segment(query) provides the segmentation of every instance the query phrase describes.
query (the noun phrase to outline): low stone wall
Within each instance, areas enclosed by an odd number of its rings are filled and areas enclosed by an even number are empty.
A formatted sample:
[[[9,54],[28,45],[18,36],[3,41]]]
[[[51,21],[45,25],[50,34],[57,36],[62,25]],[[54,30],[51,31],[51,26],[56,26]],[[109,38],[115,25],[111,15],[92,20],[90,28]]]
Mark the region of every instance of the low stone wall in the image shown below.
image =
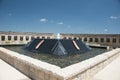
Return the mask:
[[[0,58],[2,59],[14,67],[19,70],[26,75],[34,80],[57,80],[58,78],[58,76],[56,75],[59,70],[60,72],[60,67],[58,67],[54,65],[49,64],[45,62],[43,62],[39,60],[31,58],[27,56],[22,55],[18,53],[8,50],[4,48],[0,47]]]
[[[120,55],[120,49],[116,49],[111,51],[110,51],[97,56],[81,62],[79,63],[77,63],[75,64],[62,69],[62,70],[64,73],[65,79],[68,80],[90,80],[92,77],[93,76],[98,72],[104,68],[105,67],[117,57]]]
[[[88,80],[98,72],[102,69],[113,60],[120,55],[120,48],[115,49],[111,51],[107,52],[97,56],[81,62],[79,63],[74,64],[70,66],[63,68],[61,68],[57,66],[44,62],[40,61],[41,60],[34,59],[24,55],[22,55],[18,53],[8,50],[4,48],[0,47],[0,58],[2,59],[16,68],[22,72],[26,75],[34,80]]]

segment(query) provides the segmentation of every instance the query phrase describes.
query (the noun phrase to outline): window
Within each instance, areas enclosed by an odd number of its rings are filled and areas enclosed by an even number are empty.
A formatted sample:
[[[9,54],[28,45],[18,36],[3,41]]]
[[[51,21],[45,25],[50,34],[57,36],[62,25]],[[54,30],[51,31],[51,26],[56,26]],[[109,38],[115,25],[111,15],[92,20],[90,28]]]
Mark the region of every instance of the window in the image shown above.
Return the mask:
[[[62,38],[65,39],[66,39],[66,37]]]
[[[50,39],[50,37],[47,37],[47,39]]]
[[[87,38],[84,38],[85,43],[87,40]]]
[[[8,36],[8,40],[11,40],[11,36]]]
[[[17,36],[14,36],[14,40],[16,41],[17,40]]]
[[[79,40],[82,40],[82,38],[79,38]]]
[[[93,42],[93,38],[89,38],[89,42]]]
[[[113,43],[116,43],[116,39],[114,37],[113,39]]]
[[[72,39],[70,36],[69,39]]]
[[[101,42],[104,42],[104,38],[101,38]]]
[[[37,39],[40,39],[40,37],[37,37]]]
[[[98,38],[95,38],[95,42],[98,42]]]
[[[42,39],[45,39],[45,37],[42,37]]]
[[[108,44],[110,42],[110,38],[107,38],[106,41]]]
[[[35,38],[32,36],[31,39],[32,40]]]
[[[74,41],[75,40],[78,38],[74,37]]]
[[[29,36],[26,36],[26,41],[30,40],[29,39]]]
[[[1,40],[4,41],[5,41],[5,36],[1,36]]]
[[[20,36],[20,40],[23,41],[23,36]]]

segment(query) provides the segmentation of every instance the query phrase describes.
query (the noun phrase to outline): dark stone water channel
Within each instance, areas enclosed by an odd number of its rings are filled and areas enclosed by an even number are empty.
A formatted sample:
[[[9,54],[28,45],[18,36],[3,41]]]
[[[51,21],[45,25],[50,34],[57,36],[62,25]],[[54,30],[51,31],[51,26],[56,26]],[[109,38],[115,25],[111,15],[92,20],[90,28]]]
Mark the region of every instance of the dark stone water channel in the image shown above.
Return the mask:
[[[68,66],[72,64],[77,63],[90,58],[103,53],[107,51],[106,49],[94,48],[91,49],[93,50],[84,53],[78,54],[73,54],[62,56],[57,56],[49,54],[40,53],[36,53],[30,52],[24,49],[23,50],[23,46],[3,46],[8,49],[19,53],[25,55],[38,59],[45,62],[59,66],[62,68]]]

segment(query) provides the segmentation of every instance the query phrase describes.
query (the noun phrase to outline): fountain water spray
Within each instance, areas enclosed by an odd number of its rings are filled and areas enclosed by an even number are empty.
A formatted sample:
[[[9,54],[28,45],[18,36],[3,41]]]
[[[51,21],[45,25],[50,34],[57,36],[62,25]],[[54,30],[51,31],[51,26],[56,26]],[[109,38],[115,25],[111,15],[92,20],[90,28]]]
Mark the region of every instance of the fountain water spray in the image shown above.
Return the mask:
[[[60,35],[61,34],[57,33],[57,37],[55,38],[60,39]]]

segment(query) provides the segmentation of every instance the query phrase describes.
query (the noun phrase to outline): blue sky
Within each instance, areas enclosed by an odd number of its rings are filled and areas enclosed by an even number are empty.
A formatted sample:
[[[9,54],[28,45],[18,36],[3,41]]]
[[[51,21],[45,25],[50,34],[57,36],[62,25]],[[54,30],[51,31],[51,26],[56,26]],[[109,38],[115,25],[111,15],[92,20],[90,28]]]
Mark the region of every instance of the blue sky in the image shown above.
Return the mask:
[[[33,32],[58,33],[89,33],[108,34],[120,34],[120,0],[0,0],[0,31],[10,31],[29,32]]]

